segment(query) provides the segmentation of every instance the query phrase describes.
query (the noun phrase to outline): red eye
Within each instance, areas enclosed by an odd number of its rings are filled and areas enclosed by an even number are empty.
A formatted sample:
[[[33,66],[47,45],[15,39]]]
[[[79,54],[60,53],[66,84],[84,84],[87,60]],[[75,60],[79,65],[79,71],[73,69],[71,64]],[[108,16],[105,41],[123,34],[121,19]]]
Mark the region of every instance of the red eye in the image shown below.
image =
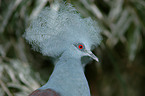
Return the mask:
[[[83,49],[83,45],[79,45],[79,49]]]

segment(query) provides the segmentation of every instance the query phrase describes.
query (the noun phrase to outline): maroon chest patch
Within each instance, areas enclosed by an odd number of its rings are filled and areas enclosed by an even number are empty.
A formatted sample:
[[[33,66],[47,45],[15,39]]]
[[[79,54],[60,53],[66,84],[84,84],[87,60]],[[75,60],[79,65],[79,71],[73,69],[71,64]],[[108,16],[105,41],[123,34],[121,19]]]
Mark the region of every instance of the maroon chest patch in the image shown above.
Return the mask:
[[[29,96],[60,96],[58,93],[51,89],[46,89],[44,90],[36,90],[32,92]]]

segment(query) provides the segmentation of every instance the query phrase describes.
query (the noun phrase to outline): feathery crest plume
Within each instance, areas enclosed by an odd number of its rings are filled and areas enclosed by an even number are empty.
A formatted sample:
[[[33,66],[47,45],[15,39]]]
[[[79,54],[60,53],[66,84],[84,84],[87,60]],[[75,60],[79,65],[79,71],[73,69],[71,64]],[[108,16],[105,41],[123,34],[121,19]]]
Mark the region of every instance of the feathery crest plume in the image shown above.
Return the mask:
[[[58,56],[67,49],[69,49],[70,45],[76,43],[77,41],[88,42],[89,45],[96,45],[96,46],[101,42],[100,29],[98,26],[98,24],[90,18],[82,18],[80,15],[72,5],[70,4],[61,3],[59,7],[59,10],[54,10],[56,9],[47,7],[42,10],[36,19],[32,20],[31,24],[30,25],[26,31],[24,35],[27,41],[31,44],[32,44],[33,49],[40,52],[44,55],[55,57]]]

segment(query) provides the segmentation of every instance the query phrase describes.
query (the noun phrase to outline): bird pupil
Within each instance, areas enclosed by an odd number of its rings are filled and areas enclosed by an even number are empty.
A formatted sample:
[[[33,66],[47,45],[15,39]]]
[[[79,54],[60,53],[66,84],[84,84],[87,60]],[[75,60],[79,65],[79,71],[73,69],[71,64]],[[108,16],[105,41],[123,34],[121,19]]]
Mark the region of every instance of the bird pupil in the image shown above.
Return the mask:
[[[84,47],[81,45],[79,45],[79,48],[82,49]]]

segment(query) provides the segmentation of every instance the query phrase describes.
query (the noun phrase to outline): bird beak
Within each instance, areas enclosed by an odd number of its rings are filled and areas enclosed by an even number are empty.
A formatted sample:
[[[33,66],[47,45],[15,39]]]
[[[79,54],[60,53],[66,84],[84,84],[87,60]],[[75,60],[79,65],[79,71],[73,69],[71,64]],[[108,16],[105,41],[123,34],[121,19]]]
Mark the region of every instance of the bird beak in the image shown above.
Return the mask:
[[[98,62],[99,62],[98,58],[89,50],[86,50],[86,55],[87,55]]]

